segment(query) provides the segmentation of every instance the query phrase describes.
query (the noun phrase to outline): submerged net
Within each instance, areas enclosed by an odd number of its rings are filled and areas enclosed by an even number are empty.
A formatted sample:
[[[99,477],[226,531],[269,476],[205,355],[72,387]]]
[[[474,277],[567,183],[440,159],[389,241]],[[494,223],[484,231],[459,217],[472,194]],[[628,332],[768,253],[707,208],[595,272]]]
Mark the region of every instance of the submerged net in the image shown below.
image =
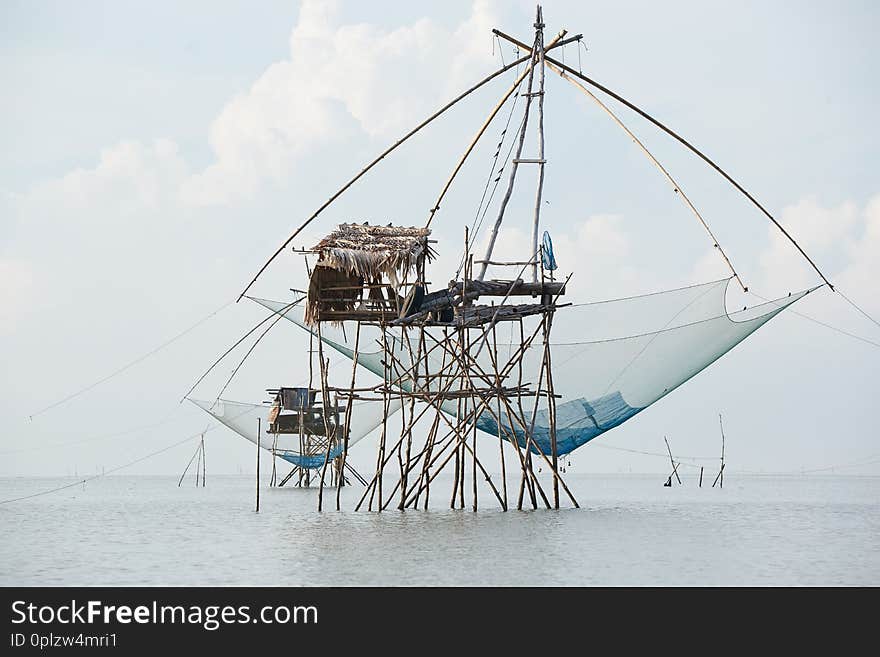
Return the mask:
[[[638,414],[717,360],[784,309],[816,288],[729,314],[725,306],[728,279],[648,295],[563,307],[554,314],[550,348],[556,403],[556,428],[557,454],[564,455]],[[504,411],[482,412],[475,423],[482,431],[527,445],[525,426],[533,426],[531,451],[551,452],[550,414],[546,398],[522,397],[512,416]],[[498,360],[501,366],[515,357],[540,320],[532,317],[525,322],[522,337],[518,323],[501,323],[496,328]],[[540,332],[522,355],[522,381],[530,383],[532,391],[538,388],[544,346]],[[358,353],[358,363],[375,374],[396,379],[403,368],[391,364],[387,373],[382,351]],[[286,303],[253,299],[305,328],[299,308],[285,311]],[[485,372],[492,372],[489,342],[481,347],[479,341],[471,345],[471,355]],[[411,353],[401,333],[391,337],[390,351],[408,367]],[[324,336],[323,341],[351,359],[355,355],[345,342]],[[436,372],[444,365],[440,348],[428,355],[429,369]],[[519,362],[508,373],[504,385],[516,385],[519,374]],[[446,400],[440,408],[453,415],[457,412],[457,402]],[[439,341],[442,329],[431,328],[426,329],[429,348],[432,333]],[[401,388],[413,390],[413,380],[402,380]]]
[[[323,467],[325,460],[332,460],[341,454],[343,449],[342,441],[330,450],[323,449],[313,454],[303,454],[300,450],[300,438],[298,434],[274,434],[267,432],[271,407],[267,405],[221,400],[210,402],[192,399],[191,401],[229,428],[255,444],[259,441],[261,447],[270,451],[275,450],[277,456],[299,467],[312,469]],[[364,401],[355,401],[351,410],[350,429],[348,444],[350,448],[382,423],[383,405]],[[399,400],[392,403],[389,413],[393,413],[400,408]],[[260,428],[260,434],[258,437],[258,419]]]

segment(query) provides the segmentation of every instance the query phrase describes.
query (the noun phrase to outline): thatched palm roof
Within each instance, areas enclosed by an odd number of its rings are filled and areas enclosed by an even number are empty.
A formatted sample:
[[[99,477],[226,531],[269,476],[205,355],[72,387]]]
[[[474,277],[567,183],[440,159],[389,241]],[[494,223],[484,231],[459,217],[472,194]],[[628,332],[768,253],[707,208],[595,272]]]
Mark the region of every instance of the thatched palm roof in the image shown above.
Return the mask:
[[[318,264],[372,280],[378,279],[384,274],[394,279],[397,275],[415,268],[420,257],[432,258],[433,253],[428,245],[429,228],[390,226],[374,226],[366,224],[341,224],[338,228],[312,248],[320,254]]]

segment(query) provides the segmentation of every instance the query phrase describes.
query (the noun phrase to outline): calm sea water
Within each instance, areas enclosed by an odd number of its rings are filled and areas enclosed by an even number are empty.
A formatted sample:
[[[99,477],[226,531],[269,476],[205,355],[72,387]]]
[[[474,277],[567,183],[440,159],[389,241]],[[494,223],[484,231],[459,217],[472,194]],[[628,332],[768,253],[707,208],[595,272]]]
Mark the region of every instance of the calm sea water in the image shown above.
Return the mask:
[[[661,475],[569,475],[567,479],[583,508],[551,512],[455,511],[439,508],[448,497],[449,485],[436,486],[436,511],[370,513],[349,511],[316,513],[315,489],[263,489],[261,514],[254,513],[254,481],[246,476],[209,476],[207,487],[195,489],[190,480],[178,489],[176,477],[107,477],[57,493],[0,507],[0,585],[566,585],[880,585],[880,477],[727,477],[723,491],[687,481],[685,487],[663,488]],[[70,480],[0,478],[0,499],[36,492]],[[362,488],[344,489],[343,508],[351,509]],[[324,493],[333,507],[335,489]]]

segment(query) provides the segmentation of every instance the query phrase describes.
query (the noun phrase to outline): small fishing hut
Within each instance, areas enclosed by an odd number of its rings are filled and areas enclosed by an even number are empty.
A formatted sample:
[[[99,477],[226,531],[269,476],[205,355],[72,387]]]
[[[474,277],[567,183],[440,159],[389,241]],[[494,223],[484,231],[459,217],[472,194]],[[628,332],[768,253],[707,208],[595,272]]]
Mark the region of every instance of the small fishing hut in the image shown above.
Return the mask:
[[[400,317],[423,294],[425,263],[435,256],[429,244],[430,229],[425,228],[394,226],[374,226],[366,222],[362,224],[343,224],[313,247],[319,258],[311,274],[305,314],[305,322],[311,326],[324,321],[336,323],[350,320],[383,322]]]
[[[289,458],[284,459],[295,463],[295,468],[282,483],[283,486],[292,474],[298,474],[297,485],[309,487],[312,469],[322,465],[321,461],[338,452],[347,432],[341,417],[345,409],[337,403],[327,403],[320,390],[302,387],[283,387],[266,390],[272,398],[268,418],[269,422],[266,432],[273,436],[273,454],[277,453],[278,435],[292,435],[298,437],[298,456],[294,462]],[[335,480],[341,472],[341,463],[334,463],[333,474]],[[338,460],[338,454],[332,460]]]

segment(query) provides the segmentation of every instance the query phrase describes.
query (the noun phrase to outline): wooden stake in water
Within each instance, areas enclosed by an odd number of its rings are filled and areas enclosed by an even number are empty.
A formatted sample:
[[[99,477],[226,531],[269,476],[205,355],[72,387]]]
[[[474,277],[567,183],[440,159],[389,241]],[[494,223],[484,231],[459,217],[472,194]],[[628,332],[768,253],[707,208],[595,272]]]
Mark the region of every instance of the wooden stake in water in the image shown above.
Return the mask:
[[[202,487],[205,487],[206,471],[206,456],[204,438],[204,431],[201,436],[202,470]]]
[[[677,464],[674,462],[670,447],[666,436],[664,436],[664,440],[666,445],[670,460],[673,470],[672,472],[680,485],[682,483],[679,476],[677,472]]]
[[[723,426],[722,417],[719,413],[719,422],[721,431],[722,443],[721,460],[719,473],[718,474],[713,482],[712,487],[714,488],[716,484],[720,482],[720,488],[723,488],[723,478],[724,462],[725,442],[725,438],[723,430]]]
[[[257,449],[256,472],[256,507],[255,511],[259,513],[260,507],[260,451],[261,425],[261,418],[258,418],[258,424],[257,443],[256,441]]]

